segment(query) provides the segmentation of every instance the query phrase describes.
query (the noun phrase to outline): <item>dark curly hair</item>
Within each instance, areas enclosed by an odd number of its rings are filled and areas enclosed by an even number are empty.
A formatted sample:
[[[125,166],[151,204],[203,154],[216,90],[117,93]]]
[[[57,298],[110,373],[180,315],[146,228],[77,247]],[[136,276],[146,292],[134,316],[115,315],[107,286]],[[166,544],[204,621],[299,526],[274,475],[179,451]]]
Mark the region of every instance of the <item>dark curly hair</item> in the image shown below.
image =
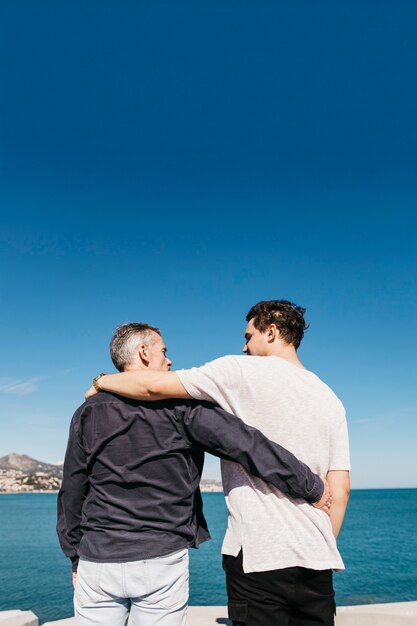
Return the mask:
[[[264,332],[270,324],[276,324],[282,338],[286,343],[294,345],[295,349],[299,347],[305,332],[309,325],[305,322],[304,317],[305,309],[287,300],[273,300],[269,301],[261,301],[252,307],[245,318],[248,322],[253,319],[253,324],[260,332]]]

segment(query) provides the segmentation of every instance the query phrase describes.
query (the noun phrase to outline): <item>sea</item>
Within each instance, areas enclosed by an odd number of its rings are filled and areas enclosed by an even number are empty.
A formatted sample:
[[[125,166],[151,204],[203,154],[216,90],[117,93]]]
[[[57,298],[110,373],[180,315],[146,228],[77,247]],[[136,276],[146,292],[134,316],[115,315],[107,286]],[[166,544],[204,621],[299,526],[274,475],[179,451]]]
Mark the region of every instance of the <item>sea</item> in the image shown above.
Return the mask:
[[[339,538],[339,545],[346,567],[346,571],[335,573],[334,580],[338,605],[366,604],[417,600],[417,489],[388,489],[384,490],[353,490],[351,496],[343,528]],[[31,610],[39,617],[41,623],[66,618],[73,614],[72,605],[71,564],[62,554],[55,533],[57,495],[52,493],[0,494],[0,610],[16,609]],[[220,548],[226,525],[226,510],[222,493],[203,493],[205,512],[213,539],[203,544],[199,550],[190,550],[190,605],[226,605],[224,574],[221,565]]]

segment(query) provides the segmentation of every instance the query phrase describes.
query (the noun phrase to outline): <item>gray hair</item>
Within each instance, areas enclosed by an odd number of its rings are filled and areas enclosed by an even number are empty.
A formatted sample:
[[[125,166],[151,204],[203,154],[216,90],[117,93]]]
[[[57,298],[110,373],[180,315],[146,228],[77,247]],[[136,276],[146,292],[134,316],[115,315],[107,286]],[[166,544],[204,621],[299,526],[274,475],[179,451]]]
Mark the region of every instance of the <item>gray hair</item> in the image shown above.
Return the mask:
[[[153,338],[152,334],[156,333],[161,336],[161,331],[157,328],[145,323],[128,323],[118,326],[115,330],[113,336],[110,342],[110,354],[114,365],[119,371],[123,371],[126,365],[130,364],[136,360],[137,356],[137,349],[139,345],[144,344],[150,347],[153,345]]]

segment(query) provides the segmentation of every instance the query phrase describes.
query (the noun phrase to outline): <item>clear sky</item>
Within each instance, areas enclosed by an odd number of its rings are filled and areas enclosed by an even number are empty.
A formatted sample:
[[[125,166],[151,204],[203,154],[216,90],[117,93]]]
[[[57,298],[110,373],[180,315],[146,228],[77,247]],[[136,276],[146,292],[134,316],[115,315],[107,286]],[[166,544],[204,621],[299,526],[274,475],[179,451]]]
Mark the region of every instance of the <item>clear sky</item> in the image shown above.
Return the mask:
[[[346,406],[350,427],[354,487],[417,487],[417,394],[416,390],[417,306],[417,133],[416,40],[417,4],[410,0],[282,1],[256,3],[243,0],[202,1],[0,0],[0,147],[1,263],[0,456],[13,451],[54,463],[63,459],[69,422],[94,374],[112,369],[107,346],[115,325],[128,321],[147,321],[161,327],[175,368],[195,366],[222,355],[242,351],[246,311],[260,299],[287,298],[306,307],[310,328],[300,349],[301,360],[333,387]],[[219,477],[217,462],[208,461],[206,477]]]

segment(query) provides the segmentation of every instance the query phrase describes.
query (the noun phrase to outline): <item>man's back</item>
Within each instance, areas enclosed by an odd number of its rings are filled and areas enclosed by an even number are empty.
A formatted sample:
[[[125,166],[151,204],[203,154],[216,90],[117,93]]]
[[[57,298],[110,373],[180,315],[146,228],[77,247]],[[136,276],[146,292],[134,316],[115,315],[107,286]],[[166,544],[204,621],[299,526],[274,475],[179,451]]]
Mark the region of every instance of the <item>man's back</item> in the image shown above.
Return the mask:
[[[122,562],[162,556],[188,546],[196,547],[210,536],[202,513],[201,498],[198,487],[205,455],[202,448],[192,444],[186,436],[178,411],[182,406],[172,401],[161,403],[149,403],[130,400],[106,393],[101,393],[79,408],[72,421],[70,439],[74,443],[66,458],[66,470],[59,500],[66,499],[65,516],[60,516],[61,542],[71,540],[71,507],[68,499],[74,498],[74,509],[79,501],[79,493],[72,488],[73,476],[80,484],[80,473],[84,473],[84,484],[88,492],[82,506],[81,528],[77,514],[74,510],[74,529],[82,533],[81,537],[73,537],[74,541],[80,540],[79,555],[87,560],[110,562]],[[185,402],[181,405],[195,406],[192,402]]]
[[[199,368],[177,372],[182,383],[193,398],[211,400],[242,418],[247,423],[259,429],[272,440],[280,442],[323,477],[329,470],[348,469],[349,465],[346,424],[343,406],[331,390],[313,373],[276,356],[264,357],[228,356]],[[315,569],[343,568],[343,563],[337,550],[329,518],[322,512],[307,506],[302,501],[290,499],[274,487],[251,475],[239,465],[223,460],[222,472],[229,513],[228,529],[223,546],[223,553],[236,556],[242,546],[245,571],[262,571],[297,566]]]

